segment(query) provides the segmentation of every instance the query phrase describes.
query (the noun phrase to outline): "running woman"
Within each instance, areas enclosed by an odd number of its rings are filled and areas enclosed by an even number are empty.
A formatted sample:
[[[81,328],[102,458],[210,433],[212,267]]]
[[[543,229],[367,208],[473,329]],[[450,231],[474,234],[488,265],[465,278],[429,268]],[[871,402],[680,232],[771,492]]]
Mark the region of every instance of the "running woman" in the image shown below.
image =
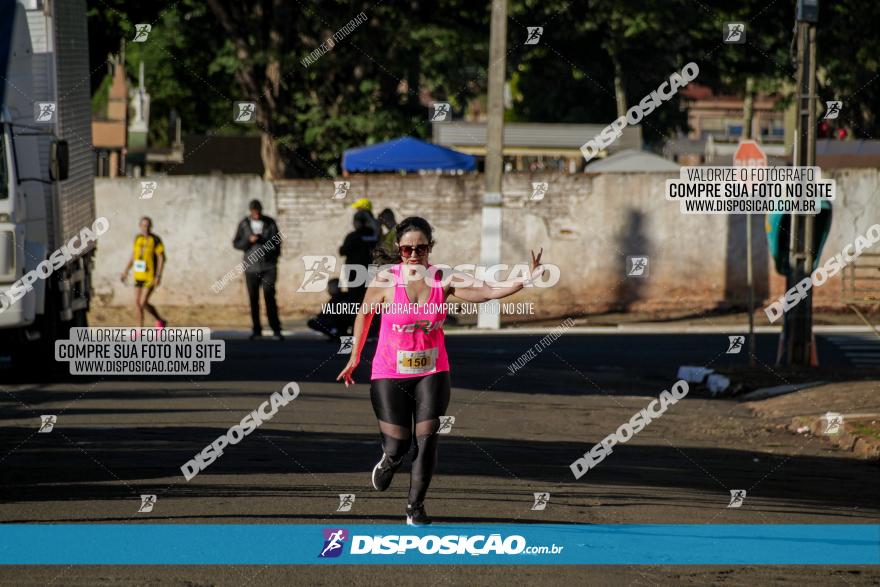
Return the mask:
[[[164,244],[158,235],[152,233],[152,220],[146,216],[141,218],[139,224],[140,232],[135,238],[133,246],[133,253],[120,277],[121,281],[125,284],[130,268],[134,267],[135,302],[138,327],[144,327],[144,309],[156,319],[156,328],[163,328],[168,324],[159,314],[157,309],[149,301],[153,292],[160,284],[166,260]]]
[[[382,438],[382,457],[372,470],[372,485],[378,492],[387,489],[414,441],[415,455],[412,462],[406,519],[408,525],[422,526],[432,523],[424,508],[424,501],[436,466],[440,417],[444,416],[450,399],[450,371],[442,326],[447,314],[442,305],[451,294],[467,302],[479,303],[511,296],[543,272],[540,262],[542,252],[532,256],[531,276],[495,283],[477,283],[471,275],[458,273],[444,286],[441,272],[429,264],[428,257],[434,244],[431,227],[422,217],[408,217],[396,226],[396,251],[377,250],[376,262],[383,265],[394,263],[389,271],[380,273],[369,286],[354,325],[354,349],[347,364],[337,378],[348,386],[354,384],[353,373],[358,365],[372,319],[380,304],[417,304],[414,312],[383,311],[377,348],[372,364],[370,396]],[[382,280],[389,284],[393,280],[393,287],[381,286]]]

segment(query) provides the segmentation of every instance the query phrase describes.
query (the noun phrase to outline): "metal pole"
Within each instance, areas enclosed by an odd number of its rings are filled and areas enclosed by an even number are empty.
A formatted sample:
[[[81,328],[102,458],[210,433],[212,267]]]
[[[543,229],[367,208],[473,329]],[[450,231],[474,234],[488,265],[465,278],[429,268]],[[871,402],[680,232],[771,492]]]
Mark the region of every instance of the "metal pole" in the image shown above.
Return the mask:
[[[745,215],[746,227],[747,278],[748,296],[747,306],[748,310],[749,340],[748,349],[750,366],[755,366],[756,348],[756,341],[754,327],[754,292],[752,246],[752,215]],[[754,110],[754,79],[751,75],[746,78],[742,139],[752,139],[752,129]]]
[[[754,327],[754,291],[753,272],[752,249],[752,215],[745,215],[746,221],[747,261],[748,310],[749,338],[749,365],[754,367],[756,354],[756,343]]]
[[[806,25],[803,21],[796,24],[797,44],[796,101],[797,112],[796,117],[795,139],[793,153],[793,166],[802,166],[804,161],[803,152],[806,142],[804,112],[805,79],[806,75],[805,66],[806,51],[804,46],[806,41],[804,33]],[[789,266],[786,278],[786,291],[794,287],[798,279],[800,240],[799,227],[801,218],[795,214],[790,214]],[[797,306],[784,315],[783,330],[784,350],[783,363],[790,366],[797,364],[796,356],[797,326]]]
[[[798,67],[797,72],[797,102],[798,106],[794,163],[798,166],[813,165],[815,160],[816,120],[815,93],[815,62],[816,58],[815,35],[815,25],[800,20],[797,24]],[[803,300],[786,313],[784,324],[785,363],[791,366],[810,366],[812,351],[812,297],[810,289]],[[812,272],[812,241],[814,217],[810,215],[791,214],[789,269],[786,285],[788,291]]]
[[[808,39],[808,112],[807,141],[805,146],[806,166],[815,166],[816,140],[817,136],[816,87],[816,28],[815,24],[809,24],[807,31]],[[804,314],[803,333],[804,341],[801,360],[802,365],[812,365],[814,353],[813,342],[813,291],[811,287],[802,303],[804,307]],[[812,275],[815,251],[813,250],[814,240],[815,215],[806,215],[804,219],[804,261],[805,275]]]
[[[503,96],[506,68],[506,44],[507,0],[493,0],[490,31],[490,53],[488,77],[488,103],[487,148],[485,162],[485,191],[482,204],[481,264],[487,267],[500,262],[501,248],[501,218],[503,155],[503,119],[504,113]],[[496,329],[500,328],[500,304],[496,299],[481,305],[478,317],[478,328]]]

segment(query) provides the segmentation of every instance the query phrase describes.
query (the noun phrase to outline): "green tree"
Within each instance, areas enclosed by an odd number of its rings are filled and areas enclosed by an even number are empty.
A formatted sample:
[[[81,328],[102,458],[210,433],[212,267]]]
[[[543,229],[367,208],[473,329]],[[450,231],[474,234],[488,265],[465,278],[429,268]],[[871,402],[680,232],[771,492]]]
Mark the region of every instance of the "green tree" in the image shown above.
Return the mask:
[[[270,177],[335,175],[344,149],[401,135],[429,136],[428,107],[431,100],[450,101],[458,117],[485,97],[488,56],[489,5],[468,0],[415,0],[397,5],[351,0],[330,0],[304,5],[276,0],[244,0],[240,2],[183,0],[164,8],[118,0],[89,0],[93,91],[98,89],[105,72],[101,65],[109,52],[119,52],[121,40],[133,37],[135,23],[154,24],[148,43],[126,43],[126,64],[132,82],[143,60],[152,104],[153,138],[160,141],[172,108],[180,114],[189,133],[261,133],[264,164]],[[608,123],[691,60],[700,64],[698,82],[718,93],[745,94],[750,77],[756,92],[789,91],[794,72],[789,53],[794,19],[793,2],[702,0],[510,0],[507,65],[514,101],[508,121]],[[820,94],[823,100],[844,100],[842,121],[860,136],[880,137],[876,106],[880,101],[880,57],[874,23],[880,21],[880,4],[845,0],[822,3],[819,27]],[[659,142],[687,125],[676,96],[641,124],[647,142]],[[368,19],[308,67],[301,60],[362,11]],[[257,127],[232,123],[232,101],[258,101]],[[731,19],[748,23],[746,45],[722,44],[722,25]],[[544,33],[538,45],[524,45],[527,26],[544,26]]]
[[[474,11],[466,1],[415,3],[403,6],[342,1],[317,3],[304,10],[278,0],[231,3],[209,0],[209,5],[234,49],[235,63],[231,72],[243,92],[259,100],[258,126],[263,130],[263,157],[269,176],[332,174],[344,148],[406,134],[425,136],[430,132],[424,99],[431,96],[462,104],[482,89],[475,75],[483,69],[485,34],[480,23],[486,19],[485,8]],[[313,63],[303,64],[302,60],[362,11],[368,19]],[[480,63],[479,68],[467,64]]]

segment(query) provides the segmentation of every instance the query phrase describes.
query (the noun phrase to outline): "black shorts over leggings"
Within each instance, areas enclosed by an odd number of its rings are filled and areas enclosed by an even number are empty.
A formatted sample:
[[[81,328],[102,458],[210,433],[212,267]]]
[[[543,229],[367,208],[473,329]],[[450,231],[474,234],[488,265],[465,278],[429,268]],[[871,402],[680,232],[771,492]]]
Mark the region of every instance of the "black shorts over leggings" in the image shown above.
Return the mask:
[[[450,378],[448,370],[418,377],[373,379],[371,383],[371,401],[376,417],[380,420],[410,430],[414,423],[437,419],[445,414],[450,398]]]

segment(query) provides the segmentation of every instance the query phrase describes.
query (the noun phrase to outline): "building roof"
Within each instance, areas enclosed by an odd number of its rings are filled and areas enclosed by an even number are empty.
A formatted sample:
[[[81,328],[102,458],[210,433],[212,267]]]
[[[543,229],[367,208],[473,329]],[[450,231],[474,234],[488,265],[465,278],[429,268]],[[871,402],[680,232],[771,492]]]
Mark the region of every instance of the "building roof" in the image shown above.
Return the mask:
[[[816,143],[816,157],[817,165],[824,168],[880,168],[880,140],[844,140],[818,139]]]
[[[680,94],[685,101],[691,101],[689,108],[700,107],[692,102],[699,102],[705,107],[717,104],[743,104],[743,97],[733,94],[714,93],[712,89],[707,86],[697,83],[690,83],[680,90]],[[755,97],[753,104],[753,108],[769,108],[776,104],[780,99],[780,94],[768,94],[758,93]]]
[[[526,154],[555,153],[580,156],[580,147],[601,133],[607,125],[603,124],[529,123],[505,123],[504,128],[504,146],[505,154]],[[486,137],[486,122],[449,122],[433,124],[433,143],[455,148],[464,152],[485,155]],[[640,149],[642,144],[641,128],[637,126],[626,126],[621,136],[609,148],[610,152],[631,148]]]
[[[679,172],[680,166],[674,162],[649,152],[631,149],[627,149],[602,159],[592,161],[585,168],[586,173],[644,172],[660,172],[664,171]]]
[[[707,140],[706,137],[696,138],[679,137],[665,141],[663,148],[664,156],[671,157],[682,155],[697,154],[702,156],[705,150]]]

